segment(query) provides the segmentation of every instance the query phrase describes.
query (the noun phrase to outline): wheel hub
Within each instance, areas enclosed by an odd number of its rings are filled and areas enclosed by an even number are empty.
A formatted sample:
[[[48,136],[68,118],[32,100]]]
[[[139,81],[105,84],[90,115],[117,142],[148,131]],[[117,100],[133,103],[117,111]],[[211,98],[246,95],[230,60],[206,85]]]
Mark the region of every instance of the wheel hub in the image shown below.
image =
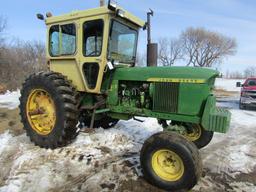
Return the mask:
[[[38,134],[43,135],[47,135],[51,133],[54,127],[56,121],[55,106],[54,102],[48,92],[42,89],[37,89],[32,91],[29,95],[26,106],[27,118],[33,130],[35,130]]]
[[[187,129],[186,131],[183,135],[191,141],[195,141],[199,139],[200,138],[202,133],[201,126],[199,125],[193,124],[195,125],[191,125],[191,129],[188,131]]]
[[[161,178],[167,181],[176,181],[180,179],[184,173],[184,165],[182,160],[175,152],[165,149],[163,150],[159,150],[154,153],[152,159],[152,166],[155,173]]]

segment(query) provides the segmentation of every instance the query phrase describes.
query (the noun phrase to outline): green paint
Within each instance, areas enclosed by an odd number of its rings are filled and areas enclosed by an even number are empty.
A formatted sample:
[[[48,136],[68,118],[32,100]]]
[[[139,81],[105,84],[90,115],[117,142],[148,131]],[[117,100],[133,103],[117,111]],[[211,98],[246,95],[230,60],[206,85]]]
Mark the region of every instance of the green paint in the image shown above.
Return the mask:
[[[111,112],[117,113],[120,114],[125,114],[135,116],[147,117],[151,117],[159,119],[172,120],[184,122],[195,123],[200,123],[200,118],[196,116],[183,115],[166,113],[154,112],[150,110],[137,108],[117,106],[118,107],[115,107],[111,108]]]
[[[117,105],[118,103],[118,87],[119,83],[118,85],[118,80],[113,80],[111,86],[110,85],[110,90],[108,92],[108,96],[107,101],[109,105]]]
[[[120,113],[115,113],[112,112],[108,113],[108,116],[114,119],[128,120],[132,118],[132,116],[128,114]]]
[[[231,117],[231,113],[227,110],[221,108],[217,108],[216,105],[216,99],[214,96],[210,95],[208,98],[205,106],[201,124],[206,130],[219,132],[224,133],[225,133],[228,131],[230,123]]]
[[[109,109],[99,109],[101,110],[97,110],[96,109],[95,114],[99,114],[109,112],[111,110]]]
[[[178,112],[179,114],[190,115],[195,115],[199,116],[202,115],[202,110],[204,102],[205,103],[210,91],[209,88],[210,87],[206,84],[196,84],[182,83],[184,84],[180,84],[179,93],[179,99]]]
[[[141,81],[147,81],[148,79],[155,78],[165,78],[186,79],[192,79],[196,80],[198,79],[203,80],[201,79],[205,80],[205,82],[209,83],[212,78],[216,78],[219,74],[217,71],[204,68],[184,67],[144,67],[142,68],[138,67],[135,67],[131,68],[117,68],[114,74],[114,79],[116,80],[120,80]]]
[[[173,120],[177,121],[202,124],[205,129],[218,132],[227,132],[230,122],[230,114],[227,110],[216,108],[215,97],[210,95],[214,86],[215,79],[218,75],[218,71],[202,68],[180,67],[155,67],[141,68],[135,67],[133,68],[119,68],[114,70],[112,85],[108,93],[108,98],[107,107],[110,108],[111,114],[116,114],[120,115],[123,114],[131,116],[153,117],[158,119]],[[168,111],[164,110],[160,111],[161,110],[154,111],[152,104],[153,103],[155,92],[155,82],[148,82],[148,79],[154,79],[152,78],[179,79],[178,88],[172,89],[168,88],[161,91],[162,97],[159,101],[154,101],[155,102],[161,102],[170,105],[170,101],[165,101],[166,99],[171,98],[170,94],[174,91],[178,91],[177,94],[178,100],[177,107],[177,111],[173,110]],[[141,85],[146,83],[150,83],[148,90],[148,96],[150,99],[151,104],[148,104],[143,107],[137,107],[135,102],[132,98],[136,98],[127,89]],[[120,100],[120,93],[122,89],[119,84],[125,84],[125,90],[122,94],[132,99],[124,102]],[[145,93],[143,91],[137,99],[140,103],[144,103],[146,99]],[[201,81],[193,81],[187,82],[188,79],[196,79]],[[182,81],[183,78],[187,81]]]

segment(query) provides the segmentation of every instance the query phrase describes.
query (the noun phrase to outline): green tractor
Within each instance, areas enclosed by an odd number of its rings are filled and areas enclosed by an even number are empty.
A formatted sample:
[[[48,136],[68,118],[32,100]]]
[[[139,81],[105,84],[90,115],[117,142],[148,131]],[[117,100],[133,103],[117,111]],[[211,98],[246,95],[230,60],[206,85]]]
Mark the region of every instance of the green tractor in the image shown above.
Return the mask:
[[[150,32],[150,19],[154,12],[149,12],[147,22],[143,21],[110,1],[107,6],[83,11],[77,11],[61,16],[54,16],[50,13],[46,13],[46,18],[41,14],[37,14],[38,18],[45,21],[48,35],[46,48],[48,71],[34,74],[27,78],[21,91],[20,106],[20,114],[25,129],[32,142],[41,147],[53,149],[65,146],[74,140],[78,134],[81,127],[95,128],[99,127],[108,128],[112,127],[120,120],[128,120],[136,116],[156,118],[165,130],[148,138],[143,145],[140,156],[143,173],[148,181],[162,189],[169,190],[191,189],[199,180],[202,170],[201,161],[198,149],[207,145],[211,140],[214,132],[226,133],[230,123],[230,111],[216,107],[216,99],[212,93],[218,72],[210,69],[186,67],[157,67],[157,44],[151,43]],[[148,30],[147,67],[135,67],[138,33],[141,28]]]

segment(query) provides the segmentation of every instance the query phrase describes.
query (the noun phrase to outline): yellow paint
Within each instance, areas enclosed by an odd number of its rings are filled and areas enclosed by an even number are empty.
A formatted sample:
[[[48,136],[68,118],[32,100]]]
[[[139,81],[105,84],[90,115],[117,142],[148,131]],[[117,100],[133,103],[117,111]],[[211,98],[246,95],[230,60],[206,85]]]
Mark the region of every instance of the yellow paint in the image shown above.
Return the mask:
[[[155,152],[152,157],[152,167],[157,176],[166,181],[170,181],[173,182],[178,180],[183,176],[184,172],[184,165],[182,159],[174,152],[170,150],[166,149],[162,149]]]
[[[76,88],[79,91],[85,91],[85,82],[84,82],[82,77],[83,77],[80,72],[79,66],[77,66],[77,61],[73,58],[67,59],[61,58],[55,59],[55,58],[50,61],[51,62],[50,66],[50,70],[56,72],[60,73],[67,77],[68,77],[68,79],[72,81],[72,83]]]
[[[48,34],[51,26],[56,25],[75,24],[76,28],[76,51],[74,55],[61,55],[56,57],[52,57],[49,53],[49,45],[46,47],[47,59],[50,63],[50,71],[58,72],[66,76],[71,81],[78,91],[84,92],[95,93],[101,93],[101,87],[103,78],[107,63],[107,55],[108,39],[110,28],[110,24],[112,17],[119,21],[135,29],[144,26],[145,22],[134,16],[130,12],[125,11],[125,17],[132,21],[132,22],[124,20],[125,19],[115,17],[115,14],[106,7],[101,7],[99,8],[86,10],[84,11],[76,11],[66,15],[50,17],[46,19]],[[83,57],[83,24],[87,21],[97,20],[99,19],[103,20],[104,23],[103,40],[101,55],[97,57]],[[89,88],[85,77],[83,71],[83,65],[87,63],[99,63],[99,73],[96,86],[93,90]],[[47,37],[47,41],[49,42],[49,37]]]
[[[201,126],[197,124],[193,124],[192,127],[191,133],[184,132],[183,136],[185,136],[188,140],[192,141],[196,141],[197,140],[201,137],[202,133],[202,128]]]
[[[204,79],[196,79],[180,78],[150,78],[148,79],[147,80],[147,81],[152,82],[165,82],[180,83],[194,83],[201,84],[206,82],[206,80]]]
[[[47,135],[51,133],[55,125],[56,119],[56,114],[55,105],[53,100],[47,91],[46,91],[42,89],[34,89],[29,95],[26,105],[26,112],[27,118],[32,129],[36,131],[38,134],[43,135]]]
[[[103,6],[105,7],[102,7],[91,9],[80,11],[74,11],[70,13],[58,16],[56,16],[50,17],[46,19],[46,24],[49,25],[56,23],[59,23],[65,21],[71,21],[87,17],[93,17],[101,15],[110,15],[110,14],[114,15],[114,12],[110,11],[107,7],[108,6]],[[124,17],[129,20],[130,20],[140,27],[142,27],[145,25],[145,21],[144,21],[137,17],[132,14],[126,10],[120,7],[117,8],[120,9],[124,11]]]

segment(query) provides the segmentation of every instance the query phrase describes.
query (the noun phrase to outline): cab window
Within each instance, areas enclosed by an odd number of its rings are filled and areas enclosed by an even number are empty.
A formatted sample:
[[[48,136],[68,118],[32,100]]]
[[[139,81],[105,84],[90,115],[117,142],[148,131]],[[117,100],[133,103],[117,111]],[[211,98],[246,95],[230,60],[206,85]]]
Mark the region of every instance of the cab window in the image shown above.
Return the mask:
[[[55,25],[50,28],[50,46],[49,48],[51,57],[52,56],[68,55],[72,55],[75,53],[76,49],[76,28],[75,24],[66,24],[64,25]]]
[[[137,30],[136,30],[117,21],[113,20],[110,32],[109,42],[108,49],[108,59],[117,61],[121,63],[133,64],[135,63],[136,55],[137,44],[138,34]]]
[[[103,24],[104,26],[103,20],[95,20],[93,21],[89,21],[84,23],[83,26],[83,55],[86,57],[92,57],[99,56],[101,55],[103,40]]]

